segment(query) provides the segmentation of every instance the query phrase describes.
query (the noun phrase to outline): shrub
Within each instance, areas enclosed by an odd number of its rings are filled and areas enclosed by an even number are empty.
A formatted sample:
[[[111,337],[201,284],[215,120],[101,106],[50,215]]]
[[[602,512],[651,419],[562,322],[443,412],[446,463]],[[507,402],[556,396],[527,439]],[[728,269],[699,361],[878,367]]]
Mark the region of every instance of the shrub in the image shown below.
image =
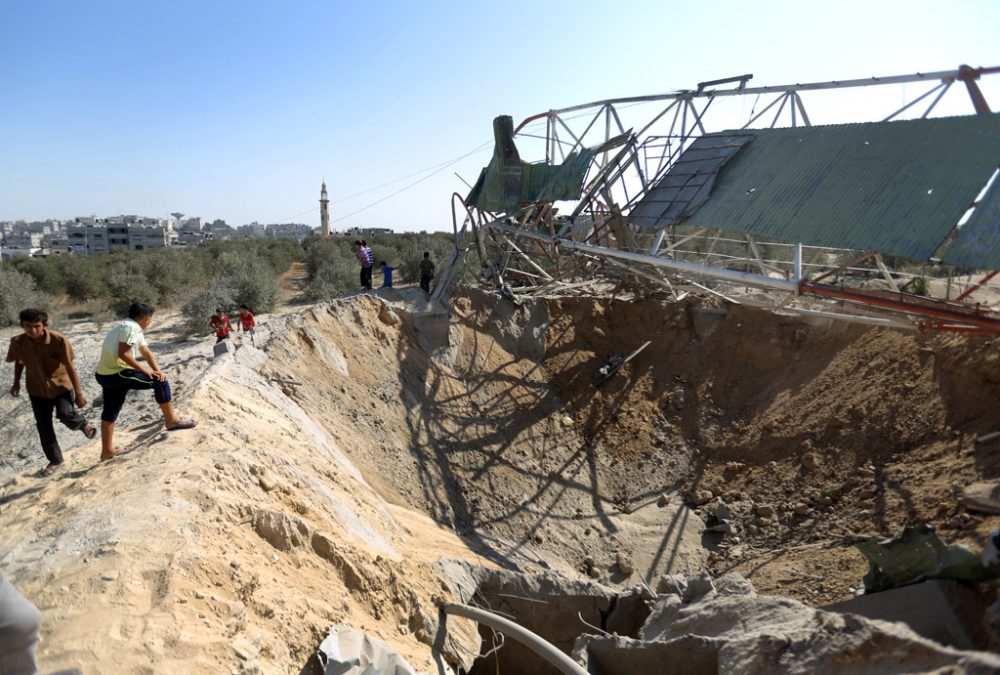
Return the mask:
[[[910,286],[910,290],[914,295],[923,296],[929,295],[930,291],[930,284],[928,278],[921,276],[916,276],[911,281],[909,285]]]
[[[16,325],[19,320],[18,316],[21,310],[30,307],[49,310],[52,305],[52,298],[37,289],[33,276],[3,265],[0,269],[0,325]]]
[[[209,319],[216,309],[220,307],[228,310],[238,306],[236,298],[236,289],[229,280],[223,277],[216,277],[206,288],[193,292],[181,309],[185,320],[184,329],[189,334],[202,335],[210,332]]]
[[[119,273],[113,274],[107,283],[107,290],[109,294],[108,306],[115,314],[125,316],[129,307],[132,303],[143,303],[153,305],[158,305],[159,293],[145,275],[118,270]]]
[[[230,252],[222,254],[218,260],[216,279],[222,278],[233,288],[236,305],[246,304],[255,312],[271,312],[277,303],[279,288],[275,272],[268,261],[253,250],[243,252]]]

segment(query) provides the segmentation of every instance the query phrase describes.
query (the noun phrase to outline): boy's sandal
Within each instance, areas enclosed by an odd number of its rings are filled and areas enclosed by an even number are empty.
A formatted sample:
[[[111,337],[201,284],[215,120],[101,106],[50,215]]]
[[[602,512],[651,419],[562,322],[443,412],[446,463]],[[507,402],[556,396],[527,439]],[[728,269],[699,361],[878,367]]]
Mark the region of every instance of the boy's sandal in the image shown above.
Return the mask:
[[[197,421],[189,418],[181,418],[174,426],[167,428],[167,431],[174,431],[178,430],[191,429],[197,427]]]
[[[55,473],[61,469],[63,465],[62,463],[58,464],[50,464],[41,470],[41,475],[47,476]]]
[[[95,426],[88,421],[81,429],[84,436],[88,439],[92,439],[96,436],[97,430]]]

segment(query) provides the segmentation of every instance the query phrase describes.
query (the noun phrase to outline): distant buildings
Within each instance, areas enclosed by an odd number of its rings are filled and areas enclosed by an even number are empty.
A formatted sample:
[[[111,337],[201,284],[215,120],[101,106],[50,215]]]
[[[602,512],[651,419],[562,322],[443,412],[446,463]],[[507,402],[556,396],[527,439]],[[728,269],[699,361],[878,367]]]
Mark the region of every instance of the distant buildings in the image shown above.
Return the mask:
[[[391,228],[366,228],[352,227],[344,231],[344,235],[361,236],[386,235],[395,234]]]
[[[143,251],[158,248],[181,246],[195,246],[206,240],[222,240],[235,238],[262,239],[294,238],[300,241],[329,228],[328,211],[322,228],[315,229],[305,224],[295,223],[263,224],[256,221],[234,228],[221,219],[208,222],[199,217],[183,218],[179,213],[173,218],[156,218],[137,215],[122,215],[104,218],[93,216],[82,216],[68,220],[18,221],[0,222],[0,257],[7,260],[16,255],[35,256],[70,253],[89,255],[119,251]],[[394,233],[390,228],[368,228],[354,227],[345,231],[343,235],[364,236]]]

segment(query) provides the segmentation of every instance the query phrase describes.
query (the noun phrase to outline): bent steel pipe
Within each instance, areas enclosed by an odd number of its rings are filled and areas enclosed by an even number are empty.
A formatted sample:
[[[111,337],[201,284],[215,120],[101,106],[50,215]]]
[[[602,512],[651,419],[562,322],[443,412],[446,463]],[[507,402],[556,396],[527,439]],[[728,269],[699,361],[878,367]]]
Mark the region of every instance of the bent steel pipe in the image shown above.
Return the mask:
[[[588,672],[563,652],[536,634],[507,619],[487,611],[466,605],[447,603],[440,607],[444,613],[471,619],[503,633],[518,641],[533,651],[565,675],[589,675]]]

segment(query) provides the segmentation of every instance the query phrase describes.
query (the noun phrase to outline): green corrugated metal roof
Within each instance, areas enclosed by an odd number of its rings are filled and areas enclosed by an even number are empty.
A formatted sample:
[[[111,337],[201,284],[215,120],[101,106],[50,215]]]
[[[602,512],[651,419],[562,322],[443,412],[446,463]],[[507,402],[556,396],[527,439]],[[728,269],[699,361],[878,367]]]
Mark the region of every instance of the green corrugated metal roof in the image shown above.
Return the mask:
[[[707,202],[684,222],[691,225],[716,227],[793,242],[879,252],[923,260],[931,256],[974,200],[1000,162],[1000,114],[961,117],[752,131],[756,138],[725,165]]]
[[[946,250],[942,257],[943,262],[983,269],[1000,269],[1000,179],[996,179],[987,193],[980,202],[973,214],[960,230],[955,240]]]
[[[468,205],[494,212],[512,212],[522,205],[532,202],[576,199],[580,197],[585,176],[592,160],[596,153],[594,149],[582,148],[579,152],[570,154],[562,165],[542,164],[529,164],[521,160],[513,139],[513,125],[511,116],[498,116],[493,123],[495,144],[493,157],[482,173],[466,199]]]

